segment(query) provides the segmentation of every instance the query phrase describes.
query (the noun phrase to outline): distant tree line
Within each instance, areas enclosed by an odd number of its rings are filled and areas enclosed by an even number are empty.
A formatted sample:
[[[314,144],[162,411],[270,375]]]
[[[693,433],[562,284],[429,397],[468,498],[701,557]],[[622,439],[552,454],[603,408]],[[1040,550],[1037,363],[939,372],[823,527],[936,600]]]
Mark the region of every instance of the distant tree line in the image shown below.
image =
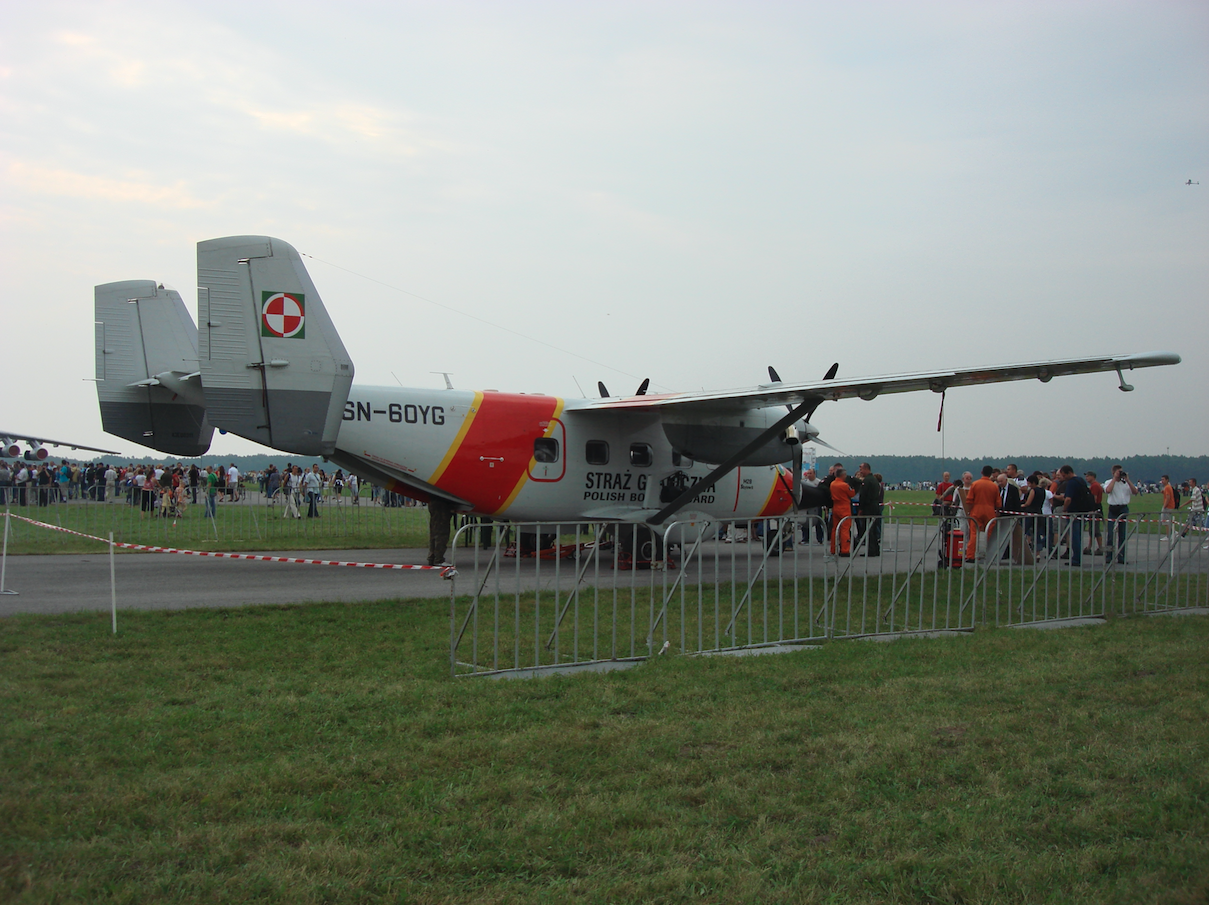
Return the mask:
[[[850,469],[856,463],[867,461],[890,483],[936,481],[945,470],[956,476],[967,470],[978,476],[983,465],[989,464],[1001,467],[1014,462],[1025,475],[1040,470],[1047,473],[1064,464],[1070,464],[1078,475],[1092,470],[1102,479],[1111,474],[1111,464],[1121,463],[1134,481],[1157,482],[1162,474],[1168,474],[1172,481],[1178,483],[1193,476],[1202,481],[1209,478],[1209,456],[1134,456],[1122,458],[1088,458],[1053,456],[1029,456],[991,455],[974,458],[945,458],[926,456],[836,456],[818,457],[819,470],[825,471],[832,462],[843,461]]]

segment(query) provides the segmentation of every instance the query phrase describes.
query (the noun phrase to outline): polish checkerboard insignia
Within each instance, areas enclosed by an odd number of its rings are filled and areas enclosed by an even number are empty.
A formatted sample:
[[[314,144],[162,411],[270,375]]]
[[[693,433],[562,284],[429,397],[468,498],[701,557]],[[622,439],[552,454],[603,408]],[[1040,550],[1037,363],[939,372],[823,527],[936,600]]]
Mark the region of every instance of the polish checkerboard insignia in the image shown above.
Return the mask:
[[[283,338],[305,338],[305,317],[304,294],[294,292],[280,292],[262,291],[261,336]]]

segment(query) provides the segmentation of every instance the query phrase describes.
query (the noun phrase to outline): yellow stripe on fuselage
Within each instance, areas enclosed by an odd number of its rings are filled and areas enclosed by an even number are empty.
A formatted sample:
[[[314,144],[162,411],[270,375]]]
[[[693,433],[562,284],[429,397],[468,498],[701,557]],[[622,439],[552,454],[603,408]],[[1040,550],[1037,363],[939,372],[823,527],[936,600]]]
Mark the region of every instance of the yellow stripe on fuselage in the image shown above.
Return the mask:
[[[435,486],[444,473],[460,448],[483,402],[484,392],[476,391],[469,411],[464,419],[460,428],[454,440],[436,469],[430,477],[427,482]]]

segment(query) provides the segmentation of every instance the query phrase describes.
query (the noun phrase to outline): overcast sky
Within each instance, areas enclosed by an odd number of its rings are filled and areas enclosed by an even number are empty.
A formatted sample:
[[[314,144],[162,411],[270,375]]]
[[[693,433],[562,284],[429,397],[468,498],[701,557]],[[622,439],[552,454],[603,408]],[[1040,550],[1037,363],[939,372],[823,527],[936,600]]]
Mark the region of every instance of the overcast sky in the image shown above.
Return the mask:
[[[834,360],[845,377],[1074,356],[1170,349],[1184,357],[1182,366],[1133,373],[1134,394],[1119,393],[1115,374],[957,390],[946,400],[946,454],[1205,455],[1209,442],[1209,11],[1205,2],[725,3],[30,3],[0,0],[0,285],[6,389],[0,427],[136,452],[134,445],[102,433],[93,384],[93,284],[151,278],[178,288],[195,313],[195,242],[229,234],[273,234],[298,247],[356,365],[358,383],[440,387],[447,370],[457,386],[582,396],[603,380],[615,394],[630,392],[647,376],[657,390],[741,387],[766,381],[769,363],[787,380],[817,380]],[[936,395],[926,393],[823,405],[814,418],[826,440],[854,454],[941,454]],[[254,452],[256,445],[216,434],[214,454]]]

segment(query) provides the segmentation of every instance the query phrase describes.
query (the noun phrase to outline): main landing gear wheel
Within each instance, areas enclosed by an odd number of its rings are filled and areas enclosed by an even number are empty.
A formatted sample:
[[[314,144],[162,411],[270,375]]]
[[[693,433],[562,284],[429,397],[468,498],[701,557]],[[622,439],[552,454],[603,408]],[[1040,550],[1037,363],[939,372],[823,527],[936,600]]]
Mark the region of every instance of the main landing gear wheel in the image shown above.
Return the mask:
[[[609,534],[615,541],[615,567],[623,570],[636,569],[643,570],[652,568],[652,564],[666,561],[667,553],[661,532],[644,525],[621,524],[609,527]]]

